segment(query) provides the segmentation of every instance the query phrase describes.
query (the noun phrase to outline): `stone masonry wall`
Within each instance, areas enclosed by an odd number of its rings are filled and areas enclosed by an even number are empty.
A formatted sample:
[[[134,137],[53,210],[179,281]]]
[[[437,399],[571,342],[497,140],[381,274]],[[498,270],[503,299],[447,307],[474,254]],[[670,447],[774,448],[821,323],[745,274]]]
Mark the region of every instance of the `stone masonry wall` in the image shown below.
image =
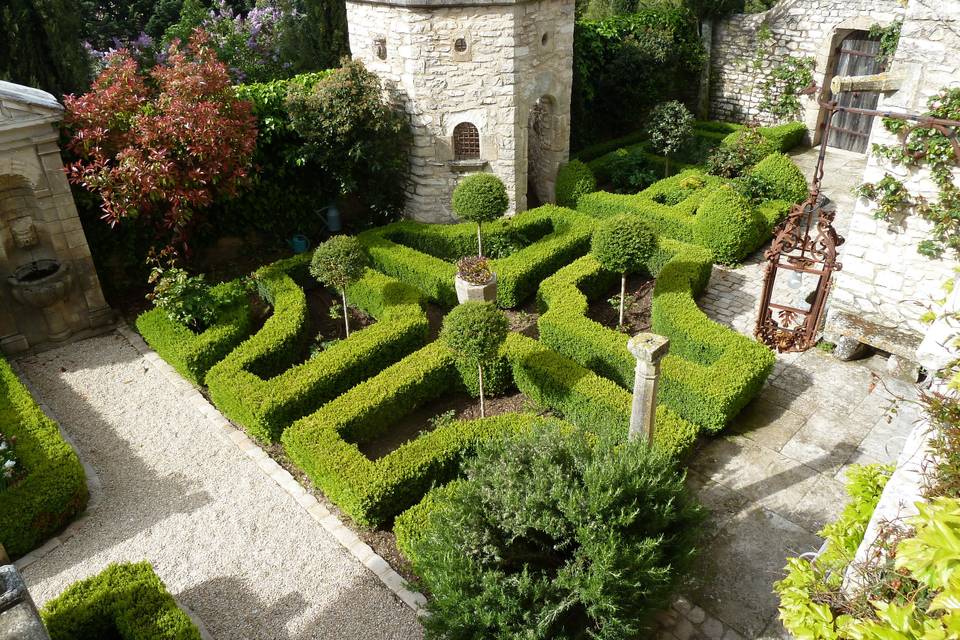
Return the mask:
[[[898,0],[783,0],[765,13],[734,16],[717,24],[713,32],[710,89],[710,116],[714,119],[735,122],[759,121],[764,124],[775,123],[771,115],[759,112],[758,106],[762,99],[761,87],[774,68],[792,56],[814,58],[814,80],[819,88],[828,86],[830,80],[825,76],[832,62],[831,54],[840,40],[852,30],[868,30],[872,24],[888,25],[905,12]],[[816,131],[820,112],[815,96],[801,97],[804,120],[811,132]],[[759,72],[752,67],[758,45],[757,32],[762,24],[766,24],[773,38],[764,45],[766,49]]]
[[[929,237],[930,224],[915,215],[908,215],[892,224],[874,217],[875,205],[861,198],[856,206],[846,244],[842,247],[841,260],[844,268],[837,274],[827,324],[828,334],[850,336],[913,360],[913,350],[927,328],[918,319],[932,299],[942,297],[941,283],[953,277],[954,255],[948,260],[931,260],[917,253],[918,242]],[[925,112],[928,97],[945,87],[958,87],[960,80],[960,0],[910,0],[897,53],[890,70],[892,74],[902,73],[905,79],[897,92],[883,94],[879,108],[892,111]],[[864,173],[864,182],[877,182],[887,171],[904,182],[911,193],[935,198],[937,191],[926,168],[909,171],[871,155]],[[871,136],[871,141],[881,144],[898,144],[898,138],[887,131],[877,118]]]
[[[537,160],[555,167],[567,158],[569,146],[569,107],[572,78],[573,0],[544,0],[468,7],[454,2],[436,2],[428,7],[386,3],[374,4],[356,0],[346,2],[352,54],[383,79],[390,94],[407,111],[415,138],[411,155],[411,177],[406,208],[408,217],[429,222],[451,222],[450,197],[458,181],[469,172],[492,171],[508,186],[511,213],[526,208],[527,176],[527,138],[529,114],[539,98],[548,106],[550,139],[539,146],[546,151]],[[462,121],[476,125],[481,137],[481,161],[455,161],[452,140],[453,129]],[[466,51],[455,51],[454,43],[461,38],[466,42]],[[378,56],[377,43],[385,45],[385,59]]]

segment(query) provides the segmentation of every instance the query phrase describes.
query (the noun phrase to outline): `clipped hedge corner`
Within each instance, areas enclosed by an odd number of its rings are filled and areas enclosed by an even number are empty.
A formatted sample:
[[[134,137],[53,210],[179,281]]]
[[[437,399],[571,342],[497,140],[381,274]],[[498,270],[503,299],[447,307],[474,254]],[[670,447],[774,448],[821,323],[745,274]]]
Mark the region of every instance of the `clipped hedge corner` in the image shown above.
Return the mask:
[[[787,155],[779,153],[769,155],[759,162],[750,170],[750,174],[766,183],[780,199],[793,203],[803,202],[809,196],[809,186],[803,173],[800,169]]]
[[[746,199],[731,188],[724,186],[714,190],[703,200],[694,219],[693,228],[694,242],[710,249],[713,253],[716,261],[725,264],[735,264],[741,260],[761,242],[763,232],[766,227],[764,219]]]
[[[556,182],[556,203],[563,207],[575,208],[580,197],[586,194],[594,192],[597,187],[595,176],[588,166],[579,160],[575,159],[561,166],[558,172]]]
[[[23,555],[38,547],[61,529],[86,507],[88,496],[85,473],[76,452],[61,436],[57,424],[45,415],[5,360],[0,359],[0,424],[6,437],[16,440],[14,447],[16,456],[27,472],[26,476],[15,485],[0,492],[0,541],[10,556],[15,558]]]
[[[122,564],[111,564],[100,574],[73,584],[58,597],[48,602],[40,613],[52,640],[89,640],[95,638],[121,638],[125,640],[201,640],[200,632],[187,615],[177,604],[148,562]]]

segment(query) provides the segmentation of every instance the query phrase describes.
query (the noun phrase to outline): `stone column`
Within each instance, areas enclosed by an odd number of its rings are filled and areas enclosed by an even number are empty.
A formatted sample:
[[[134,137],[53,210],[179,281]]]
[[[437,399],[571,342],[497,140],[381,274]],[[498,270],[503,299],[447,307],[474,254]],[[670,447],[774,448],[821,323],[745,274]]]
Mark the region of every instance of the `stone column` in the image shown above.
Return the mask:
[[[628,350],[637,358],[632,408],[628,438],[633,441],[640,437],[645,438],[648,444],[652,444],[654,438],[656,401],[660,362],[669,349],[669,338],[652,333],[639,333],[628,341]]]
[[[16,568],[12,565],[0,566],[0,640],[51,640],[42,622],[32,599]]]

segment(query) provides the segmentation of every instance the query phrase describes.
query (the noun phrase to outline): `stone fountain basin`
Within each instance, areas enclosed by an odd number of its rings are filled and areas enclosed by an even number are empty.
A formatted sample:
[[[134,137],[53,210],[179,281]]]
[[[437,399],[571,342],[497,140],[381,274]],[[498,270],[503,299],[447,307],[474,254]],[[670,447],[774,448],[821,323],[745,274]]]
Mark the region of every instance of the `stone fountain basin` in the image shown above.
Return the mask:
[[[11,286],[13,297],[22,304],[38,309],[42,309],[53,305],[66,299],[72,282],[72,276],[69,265],[54,259],[42,259],[27,263],[15,269],[13,275],[8,277],[8,282]]]

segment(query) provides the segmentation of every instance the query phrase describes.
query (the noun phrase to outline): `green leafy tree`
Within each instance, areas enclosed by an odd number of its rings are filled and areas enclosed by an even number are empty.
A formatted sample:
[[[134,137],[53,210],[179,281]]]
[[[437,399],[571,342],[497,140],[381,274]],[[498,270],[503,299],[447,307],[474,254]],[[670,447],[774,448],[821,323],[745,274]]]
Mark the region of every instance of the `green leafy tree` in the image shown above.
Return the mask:
[[[685,486],[683,475],[667,455],[640,442],[604,439],[599,442],[557,421],[545,420],[528,430],[483,444],[475,460],[466,463],[466,480],[439,494],[420,534],[411,540],[413,566],[432,594],[424,622],[430,638],[514,638],[564,640],[591,638],[601,640],[648,637],[655,614],[668,606],[670,595],[685,575],[694,556],[703,514]]]
[[[483,384],[483,367],[493,362],[509,330],[509,322],[503,313],[492,303],[470,301],[459,305],[446,315],[439,337],[463,359],[477,365],[479,380],[480,410],[481,417],[485,416]]]
[[[651,146],[657,151],[665,156],[665,175],[670,176],[670,157],[686,142],[693,136],[694,115],[679,101],[669,101],[658,105],[653,109],[648,118],[647,132],[650,139]]]
[[[287,103],[293,128],[304,140],[304,161],[312,160],[327,168],[343,193],[355,194],[376,213],[386,218],[403,208],[409,166],[408,151],[412,138],[405,116],[385,100],[380,79],[357,61],[345,60],[342,67],[332,71],[324,80],[311,88],[295,85],[290,87]]]
[[[477,223],[478,255],[483,257],[481,226],[483,222],[491,222],[501,217],[506,211],[509,205],[509,200],[505,186],[497,176],[487,173],[477,173],[467,177],[458,184],[453,193],[452,200],[452,207],[455,214],[460,218]]]
[[[89,82],[89,60],[80,40],[81,19],[79,9],[72,0],[5,0],[0,7],[0,79],[42,89],[58,96],[83,90]]]
[[[285,43],[285,59],[290,61],[295,71],[304,72],[337,67],[342,58],[350,55],[346,15],[346,8],[344,0],[299,0],[296,4],[297,10],[304,17],[296,26],[288,32]]]
[[[657,245],[656,234],[642,219],[636,216],[623,214],[605,219],[599,223],[592,238],[591,252],[604,268],[621,274],[621,286],[618,327],[623,325],[625,291],[627,274],[642,271]]]
[[[310,272],[318,281],[326,286],[333,287],[341,292],[343,303],[346,337],[350,335],[348,306],[346,292],[347,287],[360,279],[369,263],[369,257],[363,244],[356,237],[339,235],[332,237],[317,247],[313,255],[310,267]]]

